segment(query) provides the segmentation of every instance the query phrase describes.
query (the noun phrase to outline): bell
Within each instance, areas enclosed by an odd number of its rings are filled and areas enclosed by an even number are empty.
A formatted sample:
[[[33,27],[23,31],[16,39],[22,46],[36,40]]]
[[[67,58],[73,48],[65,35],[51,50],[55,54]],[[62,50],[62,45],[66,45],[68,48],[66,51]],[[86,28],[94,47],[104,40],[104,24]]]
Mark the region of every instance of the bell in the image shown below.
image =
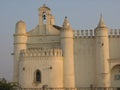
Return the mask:
[[[43,15],[43,19],[46,20],[46,15]]]

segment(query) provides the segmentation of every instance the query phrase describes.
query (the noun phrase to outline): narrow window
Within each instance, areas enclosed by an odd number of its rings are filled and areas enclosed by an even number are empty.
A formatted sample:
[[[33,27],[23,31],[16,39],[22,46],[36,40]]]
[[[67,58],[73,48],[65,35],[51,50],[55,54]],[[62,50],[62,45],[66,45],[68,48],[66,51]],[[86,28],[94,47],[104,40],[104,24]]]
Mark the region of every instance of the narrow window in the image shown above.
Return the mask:
[[[36,76],[35,79],[36,77],[36,82],[41,82],[41,73],[38,69],[36,72]]]
[[[44,11],[42,16],[43,20],[43,24],[46,24],[46,13]]]

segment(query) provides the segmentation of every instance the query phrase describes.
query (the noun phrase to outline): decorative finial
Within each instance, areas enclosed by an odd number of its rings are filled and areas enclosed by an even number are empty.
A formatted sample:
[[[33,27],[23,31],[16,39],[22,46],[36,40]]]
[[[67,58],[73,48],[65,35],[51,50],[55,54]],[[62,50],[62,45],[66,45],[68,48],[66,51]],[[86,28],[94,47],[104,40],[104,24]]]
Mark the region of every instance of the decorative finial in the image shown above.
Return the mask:
[[[51,9],[45,5],[47,4],[43,4],[43,6],[39,8],[45,8],[49,10]]]
[[[65,16],[65,19],[67,19],[67,16]]]
[[[71,27],[68,20],[67,16],[65,16],[64,23],[63,24],[63,28],[66,29],[71,29]]]
[[[46,7],[46,4],[43,4],[43,7]]]

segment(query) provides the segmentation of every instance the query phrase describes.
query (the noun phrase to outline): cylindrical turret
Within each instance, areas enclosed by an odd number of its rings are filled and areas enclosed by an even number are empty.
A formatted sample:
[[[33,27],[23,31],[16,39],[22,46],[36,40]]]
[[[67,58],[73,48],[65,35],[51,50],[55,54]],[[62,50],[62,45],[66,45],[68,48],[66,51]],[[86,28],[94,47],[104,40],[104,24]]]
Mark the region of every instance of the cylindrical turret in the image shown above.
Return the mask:
[[[70,26],[69,22],[68,21],[66,16],[64,22],[63,26],[63,30],[61,32],[61,47],[63,51],[63,58],[64,56],[63,65],[63,79],[64,83],[63,81],[64,87],[68,88],[73,87],[75,87],[75,83],[74,72],[74,48],[73,35],[73,31]]]
[[[99,22],[99,23],[96,29],[95,30],[96,45],[96,86],[99,87],[109,87],[110,85],[110,76],[109,63],[108,58],[109,60],[109,46],[108,33],[108,29],[105,24],[103,20],[102,15]]]
[[[26,26],[25,22],[20,20],[20,22],[19,20],[16,24],[16,28],[14,36],[14,75],[13,76],[14,82],[18,82],[18,74],[19,76],[18,71],[18,65],[20,64],[18,64],[20,56],[19,53],[20,55],[20,50],[25,49],[26,49],[27,36],[26,31]]]
[[[23,21],[21,20],[16,23],[16,27],[15,34],[25,34],[26,32],[26,23]]]

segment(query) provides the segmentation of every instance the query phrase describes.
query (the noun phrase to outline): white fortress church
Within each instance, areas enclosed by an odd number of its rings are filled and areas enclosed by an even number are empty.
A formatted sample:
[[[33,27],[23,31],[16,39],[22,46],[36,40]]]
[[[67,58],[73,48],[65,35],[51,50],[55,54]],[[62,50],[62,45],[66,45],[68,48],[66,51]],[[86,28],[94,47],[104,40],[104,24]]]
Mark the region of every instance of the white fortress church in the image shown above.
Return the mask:
[[[66,16],[63,23],[63,26],[59,26],[55,25],[55,21],[54,17],[51,13],[51,12],[50,8],[45,5],[43,5],[43,6],[39,8],[39,22],[37,26],[33,29],[27,32],[26,28],[26,24],[25,22],[21,20],[16,23],[15,33],[14,36],[14,75],[13,77],[15,82],[19,83],[22,88],[40,88],[46,85],[47,86],[53,88],[57,88],[64,87],[68,88],[81,87],[88,87],[91,85],[97,87],[119,87],[120,85],[120,29],[109,29],[104,22],[104,21],[101,15],[99,22],[97,26],[94,30],[73,30]]]

